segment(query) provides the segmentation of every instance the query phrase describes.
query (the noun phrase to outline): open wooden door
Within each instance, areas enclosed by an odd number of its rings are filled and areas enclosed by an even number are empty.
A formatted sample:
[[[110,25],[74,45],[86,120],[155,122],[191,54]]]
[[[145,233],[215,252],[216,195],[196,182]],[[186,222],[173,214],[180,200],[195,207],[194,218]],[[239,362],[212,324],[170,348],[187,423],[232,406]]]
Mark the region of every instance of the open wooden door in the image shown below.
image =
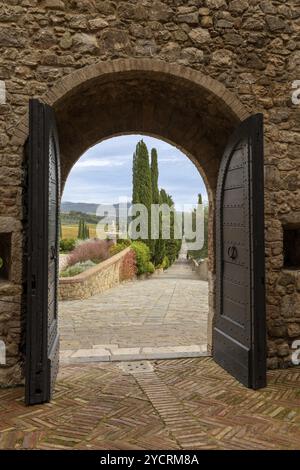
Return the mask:
[[[34,99],[29,102],[29,138],[27,144],[27,233],[26,242],[27,246],[26,314],[26,376],[25,399],[26,404],[30,405],[49,401],[52,395],[58,370],[59,356],[59,340],[57,324],[57,308],[59,224],[60,178],[59,148],[54,113],[50,107]]]
[[[266,336],[264,266],[264,204],[263,149],[263,115],[257,114],[243,121],[231,137],[224,153],[219,172],[217,189],[216,214],[216,310],[213,333],[213,356],[216,362],[249,388],[257,389],[266,386]]]

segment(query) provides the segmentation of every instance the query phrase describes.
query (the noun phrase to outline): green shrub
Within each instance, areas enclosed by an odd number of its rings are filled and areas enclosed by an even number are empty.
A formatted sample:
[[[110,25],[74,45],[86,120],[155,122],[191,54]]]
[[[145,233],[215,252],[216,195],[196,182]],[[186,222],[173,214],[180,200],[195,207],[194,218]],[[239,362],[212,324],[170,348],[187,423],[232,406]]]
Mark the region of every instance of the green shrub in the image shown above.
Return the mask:
[[[112,245],[109,250],[110,257],[111,256],[113,256],[118,253],[129,247],[131,245],[126,243],[118,243],[113,245]]]
[[[161,266],[164,270],[165,269],[169,268],[170,264],[169,260],[167,256],[164,256],[163,261]]]
[[[155,269],[154,265],[150,260],[147,264],[147,273],[152,273],[150,274],[154,273]]]
[[[169,265],[171,265],[175,262],[178,257],[181,247],[181,240],[173,239],[168,239],[170,240],[166,240],[166,254],[169,260]]]
[[[129,239],[117,239],[117,244],[120,245],[124,246],[125,247],[129,247],[131,244],[131,240]]]
[[[66,269],[61,272],[60,273],[60,277],[72,277],[77,275],[81,273],[86,270],[86,268],[79,266],[75,265]]]
[[[66,252],[70,252],[71,251],[75,248],[76,240],[72,238],[67,238],[69,239],[61,239],[60,242],[60,251]]]
[[[154,269],[153,265],[150,261],[150,250],[148,246],[144,243],[140,241],[135,241],[131,244],[131,248],[134,250],[136,257],[137,273],[138,275],[150,272],[154,272],[152,271],[148,271]]]
[[[60,272],[59,276],[62,277],[72,277],[77,275],[96,265],[96,263],[95,263],[90,260],[82,263],[76,263],[75,265],[68,267],[64,270]]]

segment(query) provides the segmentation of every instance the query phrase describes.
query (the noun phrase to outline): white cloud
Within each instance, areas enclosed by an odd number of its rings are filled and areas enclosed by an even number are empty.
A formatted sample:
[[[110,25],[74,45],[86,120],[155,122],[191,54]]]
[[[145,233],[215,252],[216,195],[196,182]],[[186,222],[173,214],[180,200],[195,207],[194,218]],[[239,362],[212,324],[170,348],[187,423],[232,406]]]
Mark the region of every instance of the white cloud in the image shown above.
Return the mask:
[[[100,167],[110,167],[121,166],[125,164],[127,162],[114,159],[87,159],[85,160],[80,160],[75,164],[74,168],[81,168]]]
[[[169,156],[171,157],[161,157],[163,158],[158,157],[158,163],[168,163],[173,162],[171,163],[178,162],[184,162],[183,158],[178,157],[174,156]]]

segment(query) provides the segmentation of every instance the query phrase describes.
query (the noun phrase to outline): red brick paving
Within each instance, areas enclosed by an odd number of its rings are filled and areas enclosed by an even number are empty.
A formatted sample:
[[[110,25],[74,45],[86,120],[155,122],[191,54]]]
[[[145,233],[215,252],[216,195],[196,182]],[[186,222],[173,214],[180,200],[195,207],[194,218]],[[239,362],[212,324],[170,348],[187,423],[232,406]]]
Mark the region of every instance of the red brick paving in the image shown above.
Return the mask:
[[[300,449],[300,368],[268,372],[268,387],[259,391],[248,390],[238,383],[209,358],[196,358],[176,360],[156,361],[153,372],[128,375],[121,371],[117,364],[97,364],[65,366],[61,368],[53,403],[25,408],[22,387],[0,390],[0,449],[181,449]]]

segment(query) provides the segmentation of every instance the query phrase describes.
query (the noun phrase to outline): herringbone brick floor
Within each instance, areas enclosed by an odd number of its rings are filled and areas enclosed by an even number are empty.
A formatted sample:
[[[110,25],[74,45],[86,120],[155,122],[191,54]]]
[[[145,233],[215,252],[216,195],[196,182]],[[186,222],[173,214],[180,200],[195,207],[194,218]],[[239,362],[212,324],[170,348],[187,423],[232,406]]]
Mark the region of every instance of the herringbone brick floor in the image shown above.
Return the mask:
[[[0,449],[181,449],[300,449],[300,368],[268,372],[268,387],[259,391],[247,390],[209,358],[193,358],[152,362],[154,370],[133,375],[123,372],[117,363],[103,363],[84,365],[68,365],[61,368],[53,403],[28,408],[23,405],[23,388],[0,390]]]

